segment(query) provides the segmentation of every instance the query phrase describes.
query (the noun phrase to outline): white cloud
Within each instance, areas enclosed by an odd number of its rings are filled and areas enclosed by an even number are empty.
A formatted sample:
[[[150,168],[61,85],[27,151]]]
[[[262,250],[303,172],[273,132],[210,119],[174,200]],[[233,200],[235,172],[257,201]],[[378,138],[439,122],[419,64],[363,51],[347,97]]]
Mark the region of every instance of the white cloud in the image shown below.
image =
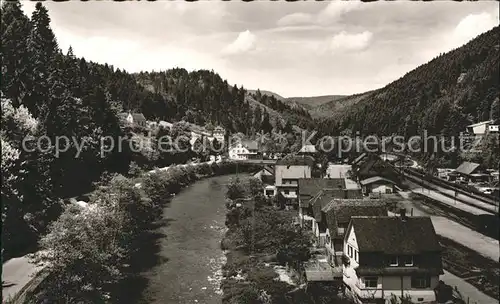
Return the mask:
[[[285,16],[278,20],[277,23],[278,26],[288,26],[299,25],[308,24],[313,22],[313,17],[311,14],[303,13],[294,13]]]
[[[233,54],[245,52],[249,51],[255,48],[256,38],[256,36],[248,30],[247,30],[243,32],[240,32],[237,38],[223,50],[223,53],[229,54]]]
[[[462,45],[466,43],[478,35],[489,30],[490,29],[499,24],[498,16],[494,16],[486,12],[478,14],[470,14],[463,18],[455,28],[452,37],[454,46],[451,47],[457,47]]]
[[[343,51],[341,50],[348,51],[356,51],[365,49],[368,46],[372,39],[373,35],[371,32],[367,31],[360,33],[348,33],[343,31],[333,37],[330,42],[330,50],[336,51],[338,50]]]
[[[323,23],[331,23],[337,21],[338,18],[353,10],[361,9],[364,4],[360,1],[347,1],[343,0],[341,1],[333,1],[329,3],[327,7],[318,14],[318,22]]]

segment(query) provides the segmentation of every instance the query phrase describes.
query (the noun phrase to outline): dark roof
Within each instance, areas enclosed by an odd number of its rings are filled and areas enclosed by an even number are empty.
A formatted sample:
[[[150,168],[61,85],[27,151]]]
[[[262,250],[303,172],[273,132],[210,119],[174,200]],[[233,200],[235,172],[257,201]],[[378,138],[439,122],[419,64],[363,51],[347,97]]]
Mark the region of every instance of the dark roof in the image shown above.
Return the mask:
[[[257,141],[251,140],[243,140],[241,144],[249,150],[258,150],[258,146],[259,146]]]
[[[313,216],[317,222],[322,222],[322,209],[334,199],[337,198],[344,198],[346,189],[322,189],[308,202],[312,206]]]
[[[309,204],[308,200],[316,195],[320,191],[327,188],[334,189],[345,189],[345,180],[340,178],[331,179],[317,178],[302,178],[298,180],[298,189],[302,204],[301,207],[307,207]]]
[[[131,113],[132,116],[134,121],[144,121],[146,120],[145,116],[141,113]]]
[[[472,173],[480,167],[480,165],[476,163],[468,162],[464,162],[456,169],[456,173],[457,172],[468,175],[472,174]]]
[[[440,251],[441,249],[435,230],[431,221],[430,217],[407,217],[403,221],[401,217],[389,216],[381,216],[377,217],[367,216],[353,216],[351,219],[350,227],[354,227],[357,241],[360,252],[382,252],[386,254],[418,254],[423,252],[436,251]]]
[[[257,170],[254,171],[252,175],[254,175],[262,171],[267,171],[269,173],[273,176],[274,176],[274,170],[270,167],[266,165],[267,166],[262,167]]]
[[[384,161],[379,158],[375,159],[371,158],[364,162],[359,165],[359,170],[357,173],[358,178],[363,179],[374,176],[379,176],[387,178],[391,180],[397,178],[397,173],[388,163]]]
[[[331,237],[335,237],[337,234],[337,228],[338,224],[344,224],[347,226],[352,216],[387,216],[388,214],[387,206],[385,201],[375,200],[351,199],[334,199],[322,209],[324,214]]]
[[[276,165],[304,165],[311,166],[311,168],[314,164],[314,158],[310,156],[306,155],[301,156],[293,155],[287,155],[287,156],[281,159],[276,162]]]

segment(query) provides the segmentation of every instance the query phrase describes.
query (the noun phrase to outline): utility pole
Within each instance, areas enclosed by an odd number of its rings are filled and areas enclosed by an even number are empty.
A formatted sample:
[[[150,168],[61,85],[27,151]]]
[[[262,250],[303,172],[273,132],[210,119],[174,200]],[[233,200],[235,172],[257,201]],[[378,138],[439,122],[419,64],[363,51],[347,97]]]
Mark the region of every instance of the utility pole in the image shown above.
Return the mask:
[[[255,200],[252,200],[252,228],[251,245],[251,252],[252,256],[254,254],[255,236]]]

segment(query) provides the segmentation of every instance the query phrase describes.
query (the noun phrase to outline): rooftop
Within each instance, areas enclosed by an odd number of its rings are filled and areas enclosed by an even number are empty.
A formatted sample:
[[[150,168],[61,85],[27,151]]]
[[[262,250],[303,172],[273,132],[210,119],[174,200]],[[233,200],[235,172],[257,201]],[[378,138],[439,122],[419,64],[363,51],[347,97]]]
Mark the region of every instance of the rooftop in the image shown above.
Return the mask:
[[[473,172],[480,167],[480,165],[476,163],[468,162],[463,162],[455,171],[464,174],[469,175]]]
[[[283,158],[277,161],[275,165],[279,165],[284,166],[282,165],[291,166],[293,165],[298,166],[308,166],[312,167],[314,164],[314,158],[310,156],[309,156],[288,155]]]
[[[350,225],[354,228],[359,249],[360,252],[382,252],[386,254],[416,254],[426,252],[440,251],[441,249],[435,230],[431,221],[430,217],[410,217],[406,216],[404,221],[401,217],[387,216],[352,216]]]
[[[395,182],[390,180],[383,177],[377,176],[373,176],[375,177],[372,177],[365,179],[361,181],[360,182],[361,185],[366,185],[381,181],[390,183],[395,184],[396,184]]]
[[[468,127],[474,127],[486,124],[491,124],[495,122],[492,120],[486,120],[488,121],[484,121],[472,124],[467,126]]]

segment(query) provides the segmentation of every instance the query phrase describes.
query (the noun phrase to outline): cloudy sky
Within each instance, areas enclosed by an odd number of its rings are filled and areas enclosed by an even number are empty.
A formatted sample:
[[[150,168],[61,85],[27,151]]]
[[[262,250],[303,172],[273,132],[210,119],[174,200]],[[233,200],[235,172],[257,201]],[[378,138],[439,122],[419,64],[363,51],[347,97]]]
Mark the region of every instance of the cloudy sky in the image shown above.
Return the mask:
[[[259,88],[272,91],[286,97],[334,94],[352,94],[382,87],[439,54],[460,46],[479,34],[497,25],[499,18],[499,4],[495,1],[463,2],[440,1],[434,2],[383,2],[365,3],[348,1],[322,2],[305,1],[292,3],[280,1],[230,2],[206,1],[194,2],[168,1],[146,2],[70,2],[46,2],[59,45],[65,51],[71,44],[76,55],[96,62],[107,63],[131,72],[146,70],[163,70],[175,67],[183,67],[187,69],[213,69],[232,84],[244,85],[248,89]],[[30,16],[35,4],[27,1],[22,3],[25,11]]]

